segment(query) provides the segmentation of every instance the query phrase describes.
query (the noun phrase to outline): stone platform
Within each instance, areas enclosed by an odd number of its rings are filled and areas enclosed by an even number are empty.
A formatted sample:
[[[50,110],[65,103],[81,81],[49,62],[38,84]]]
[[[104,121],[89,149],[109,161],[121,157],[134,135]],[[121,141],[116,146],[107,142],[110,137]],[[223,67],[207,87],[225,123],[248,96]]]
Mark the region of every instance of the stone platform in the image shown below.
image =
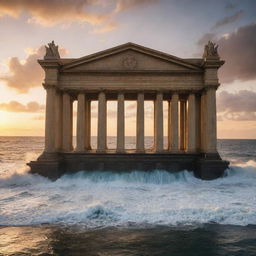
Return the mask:
[[[184,170],[193,171],[196,177],[207,180],[215,179],[223,176],[225,169],[228,169],[229,162],[222,160],[218,154],[200,154],[178,153],[172,154],[163,152],[159,153],[153,153],[147,152],[141,153],[131,152],[119,153],[108,151],[107,153],[91,152],[84,153],[72,152],[68,153],[44,154],[36,161],[32,161],[28,164],[31,168],[31,173],[36,173],[54,180],[67,173],[74,173],[80,171],[103,171],[128,172],[133,170],[150,171],[158,169],[159,170],[165,170],[169,172],[178,172]]]

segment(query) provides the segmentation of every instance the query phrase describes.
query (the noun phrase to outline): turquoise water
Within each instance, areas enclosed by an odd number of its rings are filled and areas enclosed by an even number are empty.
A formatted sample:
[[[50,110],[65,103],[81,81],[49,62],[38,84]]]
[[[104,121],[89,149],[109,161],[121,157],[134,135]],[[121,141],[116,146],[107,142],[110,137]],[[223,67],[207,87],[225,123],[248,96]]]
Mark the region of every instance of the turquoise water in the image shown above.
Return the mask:
[[[159,169],[152,172],[139,172],[135,170],[129,173],[96,172],[90,173],[81,172],[76,174],[64,176],[54,182],[40,176],[28,174],[25,163],[37,157],[43,149],[43,137],[0,137],[0,255],[183,255],[256,255],[256,140],[218,140],[219,152],[223,158],[231,161],[231,168],[227,170],[224,178],[212,181],[204,181],[197,179],[190,173],[185,170],[175,175]],[[133,148],[134,138],[128,138],[127,145]],[[153,138],[147,138],[146,145],[150,147]],[[114,138],[109,138],[110,146],[115,144]]]

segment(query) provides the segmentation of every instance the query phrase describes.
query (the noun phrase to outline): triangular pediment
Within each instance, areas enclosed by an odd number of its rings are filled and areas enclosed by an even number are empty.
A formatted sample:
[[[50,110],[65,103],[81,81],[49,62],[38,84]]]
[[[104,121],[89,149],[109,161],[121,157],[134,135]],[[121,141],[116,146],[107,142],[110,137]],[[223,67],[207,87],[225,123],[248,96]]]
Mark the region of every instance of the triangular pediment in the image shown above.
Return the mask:
[[[201,71],[200,66],[191,63],[185,60],[168,54],[151,49],[132,43],[128,43],[112,48],[90,55],[77,59],[71,61],[67,63],[62,66],[62,71],[72,72],[95,71],[163,71]]]

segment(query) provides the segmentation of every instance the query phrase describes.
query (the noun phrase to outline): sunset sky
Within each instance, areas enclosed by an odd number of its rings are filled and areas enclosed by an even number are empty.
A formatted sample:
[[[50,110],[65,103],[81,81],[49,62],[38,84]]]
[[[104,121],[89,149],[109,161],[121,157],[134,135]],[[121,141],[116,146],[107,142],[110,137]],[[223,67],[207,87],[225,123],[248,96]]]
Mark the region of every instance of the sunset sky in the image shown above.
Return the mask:
[[[187,58],[202,57],[204,45],[209,39],[219,44],[219,54],[226,62],[219,72],[220,81],[221,85],[217,94],[218,108],[218,138],[256,138],[256,1],[250,0],[114,0],[0,0],[0,29],[1,33],[0,48],[0,136],[11,135],[39,136],[44,135],[44,123],[45,91],[41,85],[44,74],[36,60],[42,58],[45,52],[44,45],[53,40],[59,45],[61,56],[67,58],[80,57],[121,44],[128,42],[132,42],[177,56]],[[127,103],[126,135],[135,135],[135,109],[133,103]],[[108,135],[115,135],[116,126],[115,109],[116,104],[109,104]],[[152,108],[152,104],[146,104],[147,121],[151,123],[147,128],[146,135],[152,135]],[[96,108],[93,102],[93,120],[92,125],[96,127]],[[95,128],[92,135],[96,135]]]

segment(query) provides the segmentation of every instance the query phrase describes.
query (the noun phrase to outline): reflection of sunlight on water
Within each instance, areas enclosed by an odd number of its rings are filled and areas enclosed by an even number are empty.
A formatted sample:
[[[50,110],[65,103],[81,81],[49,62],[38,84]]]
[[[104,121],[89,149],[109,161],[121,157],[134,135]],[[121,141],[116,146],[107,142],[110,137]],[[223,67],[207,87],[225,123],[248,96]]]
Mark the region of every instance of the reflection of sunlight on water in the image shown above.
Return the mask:
[[[52,232],[50,228],[30,227],[4,227],[0,229],[0,255],[35,255],[35,253],[39,253],[43,251],[49,253],[51,253],[48,248],[49,241],[45,238]],[[19,254],[19,252],[22,253],[23,254]]]
[[[102,228],[89,231],[77,225],[71,227],[57,226],[23,227],[4,227],[0,229],[0,255],[9,256],[35,255],[40,256],[68,255],[77,256],[84,255],[88,256],[99,255],[175,255],[183,256],[192,255],[234,255],[234,247],[236,252],[244,252],[244,255],[255,255],[256,226],[251,226],[243,227],[219,225],[211,224],[212,225],[190,226],[185,228],[179,227],[153,226],[132,226],[125,228]]]
[[[236,164],[237,166],[244,167],[252,167],[256,168],[256,161],[252,160],[250,160],[245,163],[240,163]]]

